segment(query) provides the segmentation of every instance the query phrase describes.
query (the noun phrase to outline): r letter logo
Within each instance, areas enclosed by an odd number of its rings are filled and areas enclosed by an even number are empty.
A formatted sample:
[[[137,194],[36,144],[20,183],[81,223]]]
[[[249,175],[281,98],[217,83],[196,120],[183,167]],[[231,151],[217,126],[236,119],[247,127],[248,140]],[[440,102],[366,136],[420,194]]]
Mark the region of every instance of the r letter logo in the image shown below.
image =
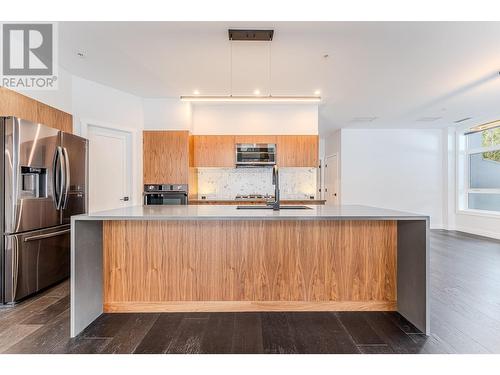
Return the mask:
[[[2,67],[1,86],[12,88],[25,89],[55,89],[57,80],[56,72],[57,66],[54,61],[56,56],[55,33],[55,25],[50,23],[33,23],[31,24],[2,24],[2,46],[1,50],[2,54],[1,59]]]

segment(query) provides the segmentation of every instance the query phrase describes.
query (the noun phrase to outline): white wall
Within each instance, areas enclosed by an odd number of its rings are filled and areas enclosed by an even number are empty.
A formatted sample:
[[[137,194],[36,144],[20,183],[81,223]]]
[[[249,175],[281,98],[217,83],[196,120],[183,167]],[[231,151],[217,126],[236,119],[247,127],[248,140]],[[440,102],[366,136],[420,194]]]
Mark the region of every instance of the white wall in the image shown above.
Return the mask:
[[[13,90],[51,106],[68,113],[71,113],[72,109],[72,75],[68,72],[60,67],[58,68],[58,90]]]
[[[341,130],[339,129],[328,135],[324,138],[324,157],[325,157],[340,153],[341,149]]]
[[[237,103],[211,104],[197,103],[192,105],[192,133],[197,134],[308,134],[313,135],[318,133],[318,104],[280,104],[262,103],[254,104],[249,103],[241,104]]]
[[[125,92],[78,77],[73,76],[72,83],[72,110],[75,134],[86,135],[83,131],[86,125],[94,125],[130,131],[132,134],[132,148],[131,152],[132,168],[132,180],[133,190],[131,204],[141,204],[143,187],[142,184],[142,130],[144,126],[144,119],[142,98],[130,94]]]
[[[74,131],[78,132],[80,125],[80,121],[89,119],[116,125],[133,129],[142,129],[144,122],[142,100],[141,98],[125,92],[78,77],[73,76],[72,85],[72,111],[74,122]]]
[[[443,228],[443,204],[444,199],[443,188],[443,173],[447,174],[443,167],[443,134],[442,130],[426,129],[422,130],[414,129],[400,129],[396,130],[382,129],[373,130],[367,129],[343,129],[341,133],[341,204],[359,204],[420,213],[431,216],[431,228]]]
[[[144,128],[150,130],[191,130],[192,121],[191,116],[191,104],[186,102],[182,102],[177,98],[163,98],[159,99],[143,99],[144,123]]]
[[[455,215],[455,227],[449,229],[454,229],[456,230],[489,237],[500,239],[500,217],[492,215],[462,212],[456,212]]]

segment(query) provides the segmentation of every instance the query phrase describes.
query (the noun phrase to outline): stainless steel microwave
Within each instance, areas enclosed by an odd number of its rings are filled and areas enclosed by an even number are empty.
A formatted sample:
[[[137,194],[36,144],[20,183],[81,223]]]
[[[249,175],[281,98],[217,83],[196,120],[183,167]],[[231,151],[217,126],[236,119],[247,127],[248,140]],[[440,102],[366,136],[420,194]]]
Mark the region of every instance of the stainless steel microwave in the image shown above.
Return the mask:
[[[266,144],[262,143],[256,144],[247,144],[238,143],[236,146],[236,166],[272,166],[276,164],[276,144]]]

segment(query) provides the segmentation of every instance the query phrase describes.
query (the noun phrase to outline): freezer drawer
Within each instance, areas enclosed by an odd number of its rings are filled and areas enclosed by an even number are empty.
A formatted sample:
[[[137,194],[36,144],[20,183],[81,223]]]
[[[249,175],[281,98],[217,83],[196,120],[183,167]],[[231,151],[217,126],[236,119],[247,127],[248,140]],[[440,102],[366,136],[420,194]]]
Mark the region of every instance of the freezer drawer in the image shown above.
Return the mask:
[[[66,225],[46,229],[5,236],[5,303],[16,302],[69,276],[70,262],[70,226]]]

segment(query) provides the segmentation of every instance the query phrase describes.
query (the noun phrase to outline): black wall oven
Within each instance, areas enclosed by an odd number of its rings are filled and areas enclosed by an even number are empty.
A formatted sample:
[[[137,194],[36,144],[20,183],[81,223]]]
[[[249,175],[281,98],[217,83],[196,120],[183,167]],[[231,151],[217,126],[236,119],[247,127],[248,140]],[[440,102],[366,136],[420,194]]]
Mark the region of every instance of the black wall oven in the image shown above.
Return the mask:
[[[144,205],[188,205],[188,189],[187,185],[181,184],[158,184],[154,185],[144,185]]]

